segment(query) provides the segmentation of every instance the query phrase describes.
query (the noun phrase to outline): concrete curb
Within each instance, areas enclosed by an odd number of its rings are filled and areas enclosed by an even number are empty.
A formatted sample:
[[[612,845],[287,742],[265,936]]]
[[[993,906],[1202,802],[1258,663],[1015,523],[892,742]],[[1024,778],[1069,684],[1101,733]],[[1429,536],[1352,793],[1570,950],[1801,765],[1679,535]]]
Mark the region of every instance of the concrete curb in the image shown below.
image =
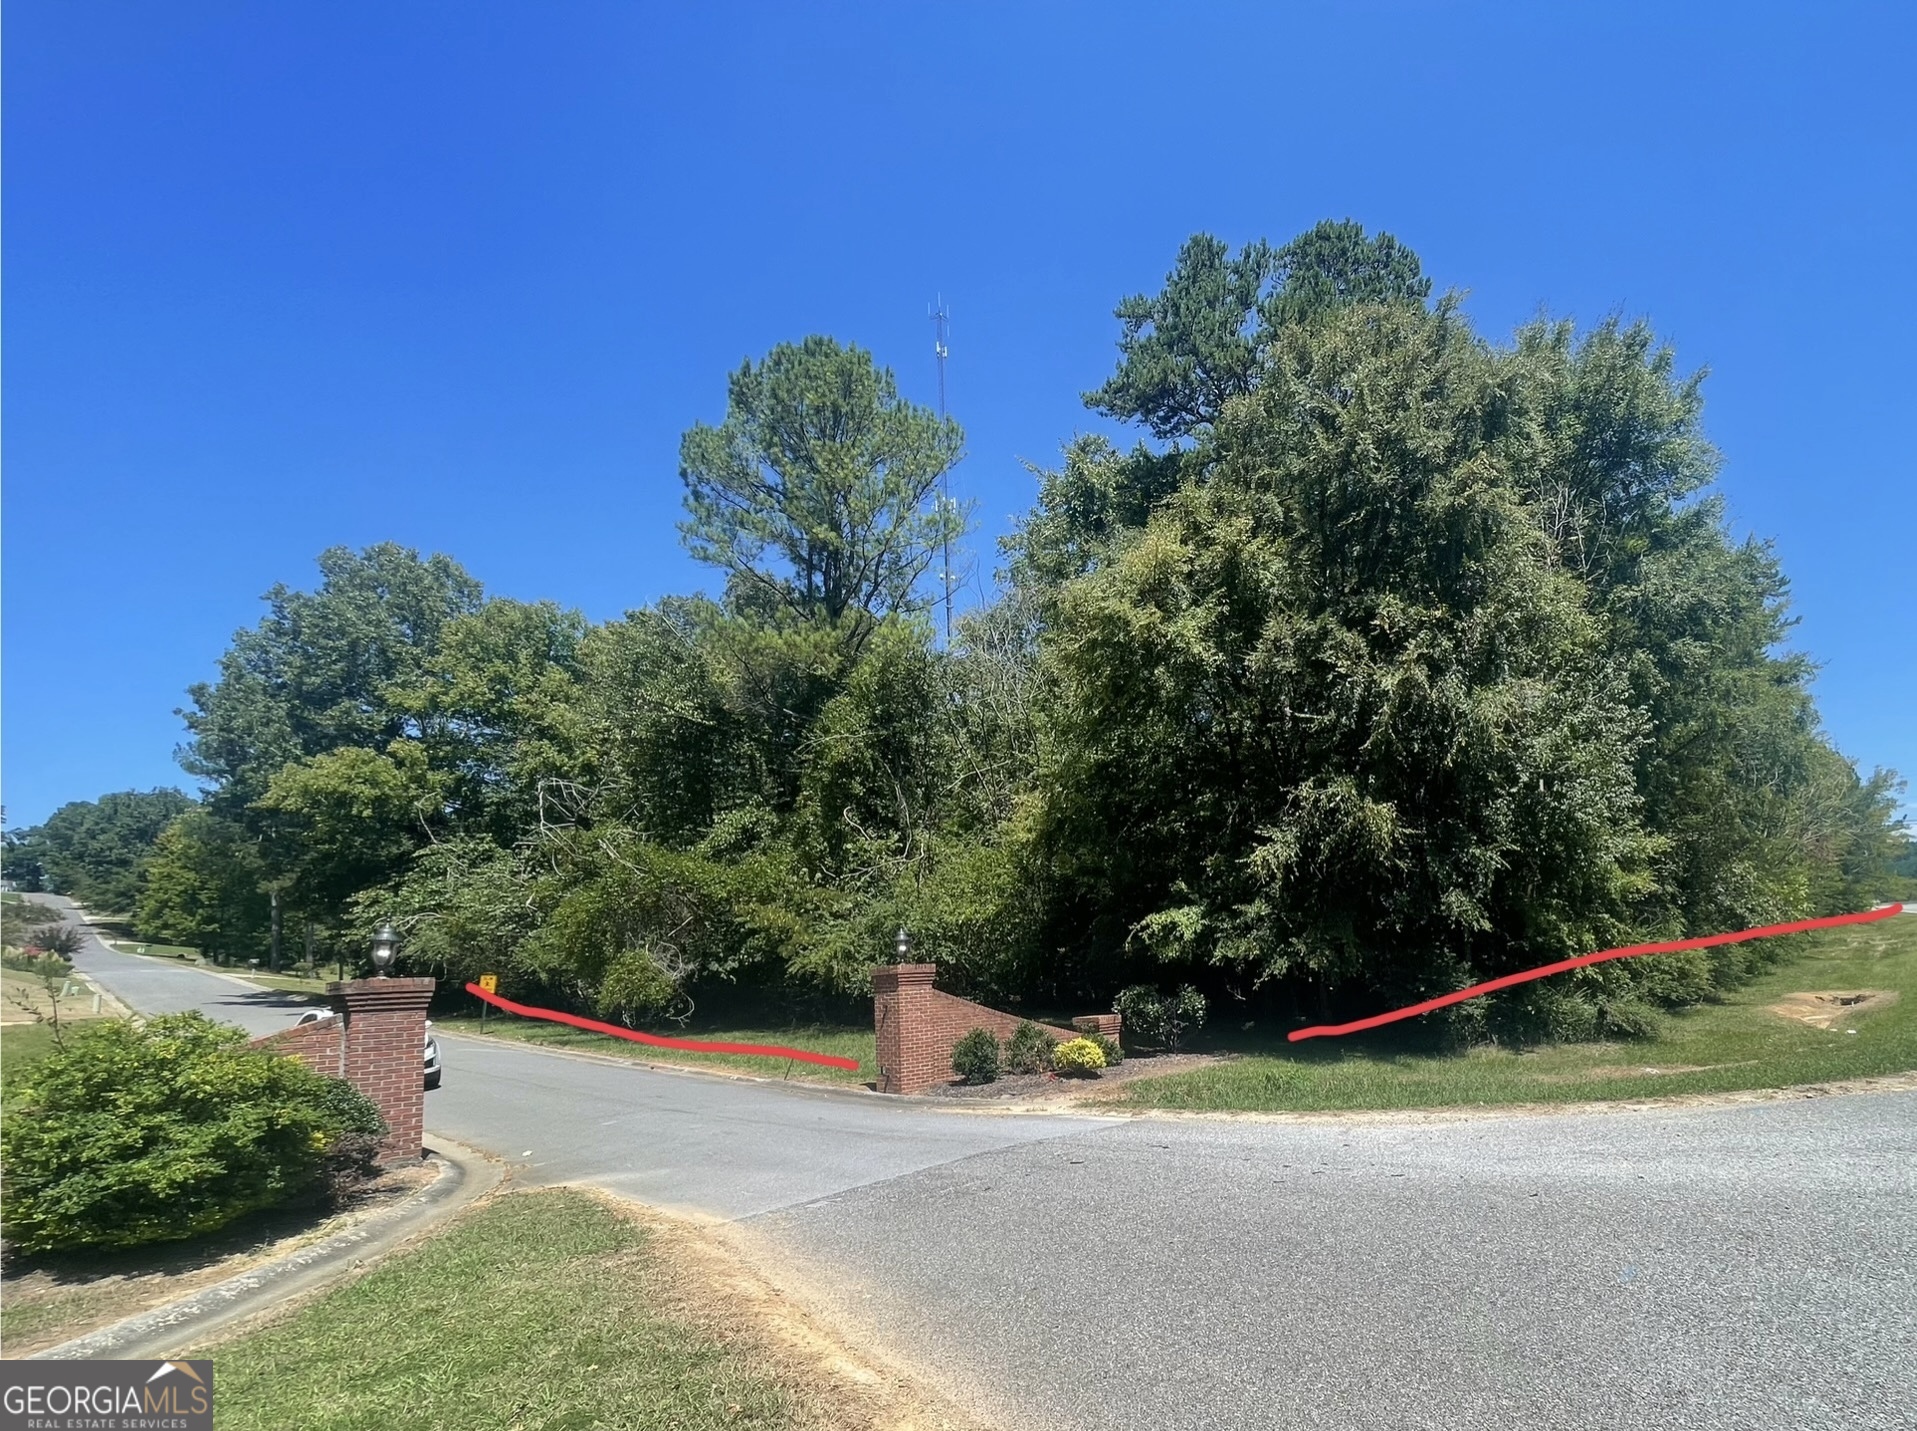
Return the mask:
[[[476,1151],[442,1138],[428,1137],[426,1146],[440,1161],[440,1172],[432,1183],[399,1203],[313,1244],[172,1302],[31,1355],[38,1360],[145,1359],[201,1347],[217,1329],[260,1313],[289,1298],[321,1286],[363,1266],[407,1238],[446,1219],[499,1186],[505,1170]]]

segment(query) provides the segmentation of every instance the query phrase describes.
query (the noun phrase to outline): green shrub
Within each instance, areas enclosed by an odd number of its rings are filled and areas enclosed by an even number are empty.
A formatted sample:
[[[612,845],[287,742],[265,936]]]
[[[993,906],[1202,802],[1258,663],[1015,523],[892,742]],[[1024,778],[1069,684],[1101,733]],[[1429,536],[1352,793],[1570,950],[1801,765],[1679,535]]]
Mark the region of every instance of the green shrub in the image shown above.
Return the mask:
[[[955,1045],[952,1058],[952,1068],[967,1084],[980,1085],[996,1081],[1000,1073],[1000,1046],[996,1037],[988,1030],[980,1028],[965,1034]]]
[[[596,1004],[597,1012],[604,1018],[616,1017],[629,1026],[658,1016],[670,1007],[679,996],[679,986],[650,954],[643,951],[630,951],[619,956],[609,965],[601,982]]]
[[[80,929],[63,925],[45,927],[34,931],[29,941],[30,945],[44,955],[53,956],[69,961],[81,950],[84,944],[84,938]]]
[[[1089,1038],[1081,1037],[1063,1042],[1053,1050],[1053,1068],[1060,1076],[1075,1077],[1094,1076],[1106,1066],[1104,1054],[1096,1042]]]
[[[1051,1068],[1053,1050],[1058,1040],[1035,1023],[1026,1020],[1017,1027],[1005,1047],[1005,1068],[1009,1073],[1030,1075],[1046,1071]]]
[[[343,1202],[364,1183],[377,1175],[379,1150],[388,1127],[374,1102],[345,1080],[321,1076],[314,1103],[329,1120],[334,1129],[321,1156],[318,1182],[330,1202]]]
[[[1655,1008],[1642,1000],[1625,998],[1600,1000],[1597,1005],[1597,1023],[1600,1036],[1628,1040],[1640,1040],[1654,1037],[1659,1032],[1660,1018]]]
[[[124,1247],[197,1236],[321,1186],[341,1170],[365,1165],[365,1143],[379,1116],[361,1096],[292,1059],[248,1047],[245,1033],[190,1013],[157,1017],[142,1027],[116,1020],[81,1025],[65,1046],[9,1081],[0,1144],[6,1179],[0,1191],[0,1225],[11,1245],[22,1252]]]
[[[22,952],[16,953],[10,952],[0,956],[0,966],[19,972],[63,977],[72,973],[72,964],[56,955]]]
[[[0,940],[16,946],[25,942],[38,931],[51,926],[59,926],[64,920],[64,915],[53,907],[32,900],[0,904]]]
[[[1175,1051],[1181,1047],[1186,1032],[1203,1025],[1207,1011],[1205,996],[1188,984],[1168,996],[1147,985],[1136,985],[1121,991],[1113,1005],[1123,1022],[1123,1032],[1134,1044]]]
[[[1123,1061],[1124,1054],[1119,1042],[1101,1033],[1089,1032],[1082,1036],[1097,1046],[1104,1058],[1105,1067],[1115,1066]]]

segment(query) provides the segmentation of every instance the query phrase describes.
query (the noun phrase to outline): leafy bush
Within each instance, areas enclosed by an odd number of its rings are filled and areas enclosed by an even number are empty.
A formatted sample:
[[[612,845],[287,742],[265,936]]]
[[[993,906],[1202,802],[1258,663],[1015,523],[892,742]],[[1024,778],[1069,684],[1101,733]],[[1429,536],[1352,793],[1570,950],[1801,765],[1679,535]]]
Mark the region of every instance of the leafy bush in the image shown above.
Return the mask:
[[[18,953],[10,952],[0,956],[0,967],[33,974],[64,977],[72,972],[72,965],[56,955],[23,951]]]
[[[1625,984],[1618,991],[1588,990],[1544,984],[1523,986],[1458,1006],[1449,1026],[1453,1044],[1497,1043],[1512,1046],[1578,1042],[1605,1039],[1632,1041],[1655,1036],[1660,1019],[1656,1007]]]
[[[1053,1067],[1061,1076],[1074,1077],[1094,1076],[1106,1066],[1106,1060],[1098,1044],[1090,1038],[1080,1037],[1062,1043],[1053,1050]]]
[[[44,954],[58,957],[69,962],[83,947],[84,937],[79,929],[69,926],[55,926],[39,929],[32,937],[32,944]]]
[[[335,1130],[322,1153],[318,1182],[327,1198],[334,1203],[343,1202],[361,1185],[378,1174],[377,1157],[388,1127],[374,1102],[346,1080],[322,1076],[314,1102],[331,1119]]]
[[[1096,1045],[1103,1056],[1107,1068],[1123,1062],[1124,1056],[1119,1041],[1100,1033],[1086,1033],[1083,1037]]]
[[[0,929],[9,943],[18,943],[26,931],[63,923],[64,915],[58,910],[37,900],[0,903]]]
[[[1147,985],[1136,985],[1121,991],[1113,1004],[1123,1021],[1123,1031],[1136,1044],[1174,1051],[1181,1047],[1186,1031],[1204,1025],[1207,1009],[1204,995],[1188,984],[1168,996]]]
[[[996,1081],[1000,1073],[1001,1058],[999,1041],[989,1030],[978,1028],[964,1035],[955,1045],[952,1058],[952,1068],[967,1084],[980,1085]]]
[[[1035,1023],[1026,1020],[1017,1027],[1005,1047],[1005,1070],[1013,1074],[1036,1074],[1051,1068],[1053,1051],[1058,1040]]]
[[[194,1236],[218,1229],[247,1213],[284,1202],[367,1160],[364,1140],[379,1126],[378,1114],[361,1096],[292,1059],[248,1047],[245,1033],[190,1013],[157,1017],[142,1027],[115,1020],[82,1025],[66,1046],[9,1080],[0,1146],[7,1179],[0,1191],[0,1224],[12,1246],[24,1252],[133,1246]]]
[[[1639,1040],[1654,1037],[1659,1029],[1659,1017],[1657,1011],[1645,1001],[1625,998],[1600,1000],[1597,1006],[1597,1021],[1600,1034],[1605,1037],[1627,1040]]]
[[[680,987],[648,952],[632,951],[621,955],[609,965],[601,983],[596,1005],[601,1017],[617,1017],[628,1026],[659,1015],[669,1009],[680,996]]]

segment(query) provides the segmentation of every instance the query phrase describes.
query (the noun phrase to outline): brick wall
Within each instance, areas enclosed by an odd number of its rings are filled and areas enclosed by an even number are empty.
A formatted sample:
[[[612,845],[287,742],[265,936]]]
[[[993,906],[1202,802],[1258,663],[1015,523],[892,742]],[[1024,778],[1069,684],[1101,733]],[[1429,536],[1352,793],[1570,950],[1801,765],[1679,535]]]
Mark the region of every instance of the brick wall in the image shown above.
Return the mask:
[[[343,1077],[343,1026],[337,1016],[299,1026],[252,1041],[254,1047],[297,1058],[316,1071],[331,1077]]]
[[[880,966],[873,971],[875,1018],[880,1092],[912,1095],[953,1080],[952,1054],[958,1040],[973,1029],[984,1028],[1005,1041],[1025,1019],[935,990],[935,964],[902,964]],[[1040,1023],[1044,1030],[1062,1042],[1080,1031],[1097,1032],[1116,1040],[1122,1026],[1116,1013],[1075,1017],[1073,1030]]]
[[[388,1124],[388,1134],[381,1146],[380,1161],[390,1163],[421,1157],[423,1139],[425,1014],[436,981],[429,978],[376,978],[328,985],[326,993],[335,1016],[254,1041],[254,1046],[297,1057],[321,1073],[344,1078],[373,1101]]]

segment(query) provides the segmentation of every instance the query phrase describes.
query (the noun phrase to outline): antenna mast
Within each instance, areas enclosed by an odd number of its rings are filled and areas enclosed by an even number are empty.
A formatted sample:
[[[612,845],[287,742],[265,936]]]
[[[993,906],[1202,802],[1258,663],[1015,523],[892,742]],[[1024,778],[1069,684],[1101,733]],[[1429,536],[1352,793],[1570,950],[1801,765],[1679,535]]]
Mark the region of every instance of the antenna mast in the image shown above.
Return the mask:
[[[949,649],[952,632],[952,562],[949,517],[952,509],[949,488],[949,468],[940,474],[940,507],[944,525],[943,563],[942,580],[946,644]],[[943,303],[941,294],[929,314],[935,330],[934,348],[938,381],[938,412],[942,425],[947,416],[946,391],[946,363],[949,352],[949,311]]]

